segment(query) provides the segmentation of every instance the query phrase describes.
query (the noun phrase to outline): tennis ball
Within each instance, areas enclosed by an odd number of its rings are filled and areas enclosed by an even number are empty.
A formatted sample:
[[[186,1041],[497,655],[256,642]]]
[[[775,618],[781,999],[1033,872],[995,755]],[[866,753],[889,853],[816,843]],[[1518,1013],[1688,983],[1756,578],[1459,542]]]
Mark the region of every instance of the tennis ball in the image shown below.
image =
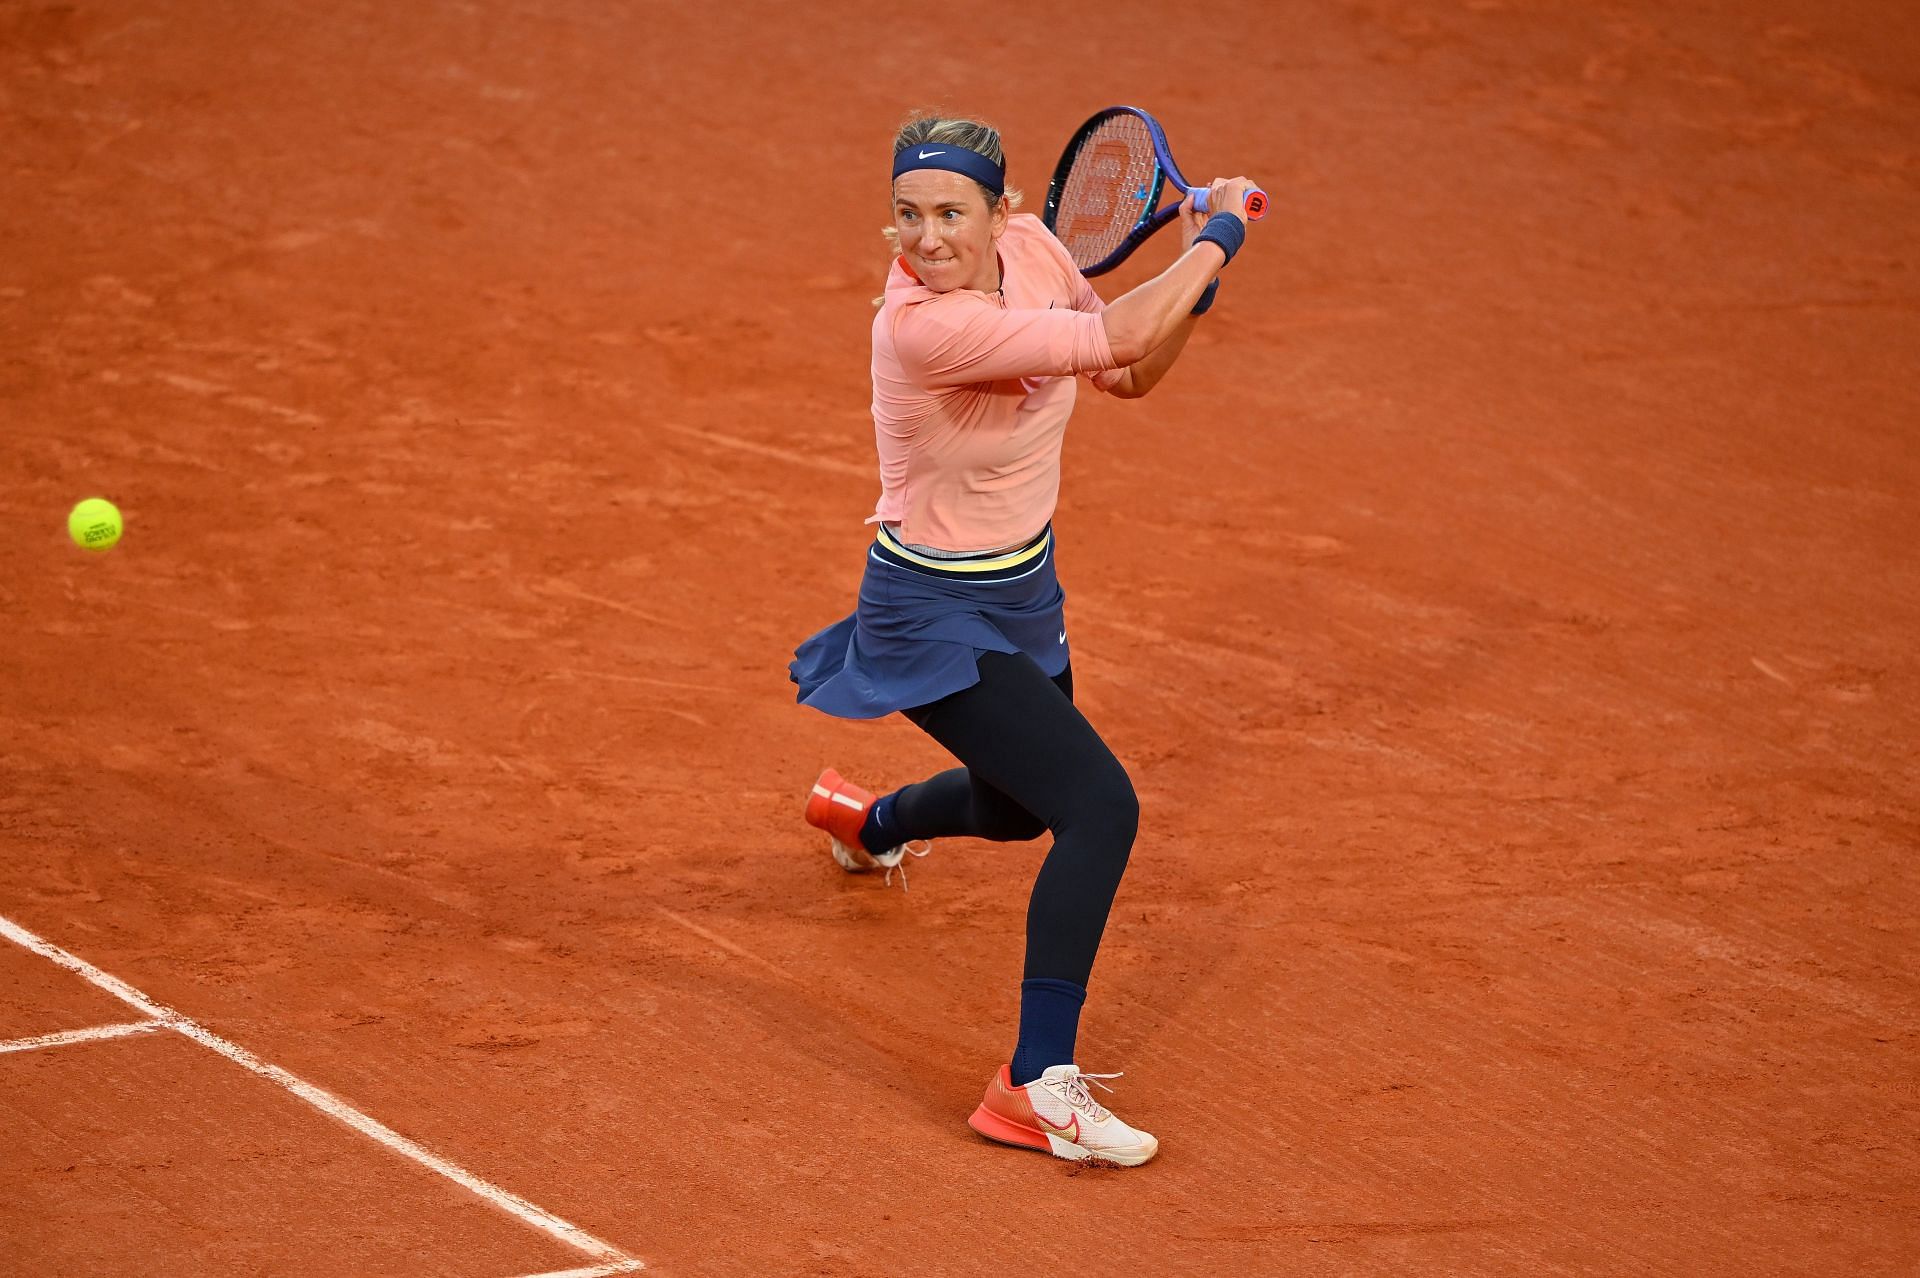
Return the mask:
[[[102,497],[81,500],[69,514],[68,527],[71,538],[79,546],[90,551],[104,552],[112,548],[120,539],[123,529],[123,520],[120,512],[114,504]]]

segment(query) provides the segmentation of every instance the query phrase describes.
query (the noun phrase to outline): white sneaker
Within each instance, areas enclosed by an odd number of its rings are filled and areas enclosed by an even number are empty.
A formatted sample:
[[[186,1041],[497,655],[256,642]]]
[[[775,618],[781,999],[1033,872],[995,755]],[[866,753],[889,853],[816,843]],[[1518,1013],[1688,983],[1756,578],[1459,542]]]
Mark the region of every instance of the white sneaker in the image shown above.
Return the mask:
[[[894,869],[899,869],[904,891],[906,887],[906,873],[904,859],[908,854],[921,859],[931,852],[930,841],[914,841],[897,846],[882,854],[873,854],[857,843],[850,847],[832,836],[830,851],[836,862],[850,873],[864,873],[878,867],[886,871],[883,882],[889,886]]]
[[[1123,1166],[1137,1166],[1156,1156],[1157,1138],[1128,1125],[1096,1101],[1085,1086],[1089,1081],[1110,1091],[1098,1080],[1122,1076],[1118,1074],[1089,1075],[1070,1064],[1050,1067],[1033,1083],[1017,1087],[1010,1083],[1010,1067],[1002,1065],[987,1089],[984,1099],[968,1121],[974,1130],[995,1141],[1044,1151],[1068,1160],[1109,1162]]]

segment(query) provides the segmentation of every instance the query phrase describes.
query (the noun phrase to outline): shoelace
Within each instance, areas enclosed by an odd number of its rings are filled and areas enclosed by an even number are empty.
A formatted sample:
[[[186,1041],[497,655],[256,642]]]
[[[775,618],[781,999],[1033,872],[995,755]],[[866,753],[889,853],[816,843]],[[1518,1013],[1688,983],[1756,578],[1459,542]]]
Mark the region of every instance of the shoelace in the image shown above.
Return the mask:
[[[1084,1083],[1089,1081],[1109,1092],[1115,1090],[1099,1080],[1123,1077],[1123,1072],[1108,1074],[1093,1074],[1076,1071],[1062,1079],[1065,1100],[1069,1105],[1097,1121],[1103,1121],[1109,1117],[1109,1112],[1092,1097]]]
[[[925,840],[913,840],[899,846],[902,852],[917,858],[923,858],[930,854],[932,842]],[[905,856],[895,866],[887,867],[883,879],[883,887],[890,887],[895,870],[898,870],[902,883],[903,892],[908,891]]]

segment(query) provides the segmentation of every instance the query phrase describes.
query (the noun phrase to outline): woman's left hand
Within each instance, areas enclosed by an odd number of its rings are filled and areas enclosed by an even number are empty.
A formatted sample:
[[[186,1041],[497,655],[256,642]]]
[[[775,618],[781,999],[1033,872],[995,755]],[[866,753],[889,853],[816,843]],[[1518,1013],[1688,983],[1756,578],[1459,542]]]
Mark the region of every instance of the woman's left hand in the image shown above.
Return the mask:
[[[1177,220],[1183,251],[1191,247],[1198,232],[1206,226],[1210,215],[1195,210],[1193,196],[1188,196],[1181,203]]]

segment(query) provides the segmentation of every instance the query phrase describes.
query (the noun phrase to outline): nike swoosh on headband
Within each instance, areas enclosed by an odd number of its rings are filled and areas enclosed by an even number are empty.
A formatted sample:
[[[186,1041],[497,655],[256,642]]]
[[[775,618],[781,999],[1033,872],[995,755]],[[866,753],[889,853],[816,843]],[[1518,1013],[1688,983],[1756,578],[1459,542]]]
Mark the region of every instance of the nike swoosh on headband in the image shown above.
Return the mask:
[[[946,153],[943,151],[927,151],[923,150],[918,153],[918,159],[924,159],[939,155]]]

